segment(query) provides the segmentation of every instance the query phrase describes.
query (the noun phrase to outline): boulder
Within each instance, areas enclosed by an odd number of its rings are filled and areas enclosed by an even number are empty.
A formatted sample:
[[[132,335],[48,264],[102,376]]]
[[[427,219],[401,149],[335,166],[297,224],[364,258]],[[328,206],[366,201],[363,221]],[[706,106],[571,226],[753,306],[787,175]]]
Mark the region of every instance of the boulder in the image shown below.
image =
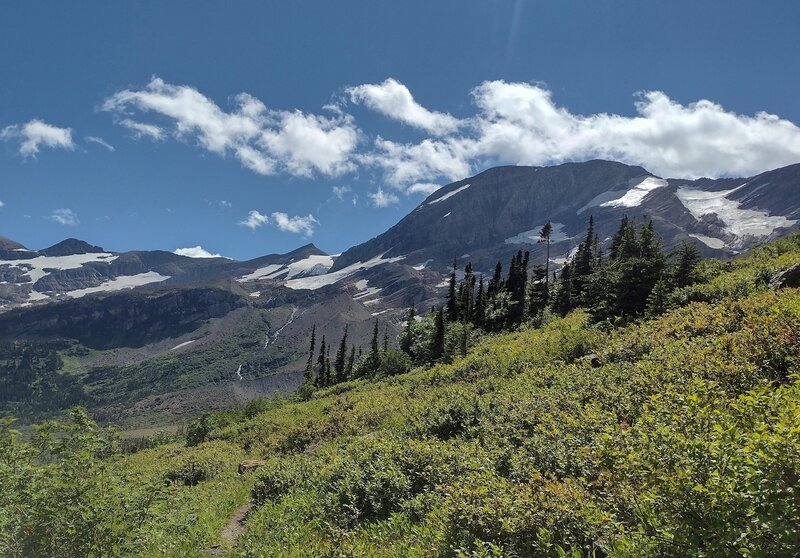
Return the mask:
[[[266,464],[268,462],[265,460],[253,459],[243,461],[239,464],[238,471],[239,474],[243,474],[248,473],[254,471],[258,468]]]
[[[775,273],[769,283],[770,287],[774,289],[789,288],[796,288],[800,287],[800,264],[796,264],[788,269]]]

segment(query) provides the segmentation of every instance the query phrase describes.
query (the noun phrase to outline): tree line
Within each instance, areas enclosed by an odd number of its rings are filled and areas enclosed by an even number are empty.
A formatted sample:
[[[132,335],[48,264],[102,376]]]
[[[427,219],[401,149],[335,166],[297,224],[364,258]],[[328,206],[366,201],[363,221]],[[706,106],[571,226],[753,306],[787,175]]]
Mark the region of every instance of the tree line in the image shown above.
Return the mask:
[[[554,228],[548,220],[539,233],[539,242],[546,245],[544,262],[531,264],[529,251],[519,251],[513,255],[505,272],[502,263],[498,261],[490,278],[475,272],[470,261],[464,267],[462,280],[455,258],[450,274],[445,305],[432,307],[424,316],[418,316],[415,307],[410,308],[402,331],[397,339],[399,348],[391,347],[387,331],[379,344],[379,327],[376,319],[369,349],[366,353],[352,345],[348,348],[348,332],[346,327],[333,361],[330,356],[332,348],[324,337],[316,354],[316,327],[312,332],[304,383],[305,389],[328,386],[351,379],[390,375],[407,371],[410,367],[450,361],[457,356],[464,355],[476,340],[487,333],[513,330],[526,323],[537,327],[553,316],[563,316],[580,307],[588,312],[593,322],[616,326],[644,316],[653,317],[666,311],[670,292],[698,282],[697,267],[702,257],[696,246],[686,241],[670,253],[666,251],[651,219],[638,223],[624,214],[606,252],[595,230],[593,216],[589,218],[583,239],[558,271],[551,272],[550,247]]]

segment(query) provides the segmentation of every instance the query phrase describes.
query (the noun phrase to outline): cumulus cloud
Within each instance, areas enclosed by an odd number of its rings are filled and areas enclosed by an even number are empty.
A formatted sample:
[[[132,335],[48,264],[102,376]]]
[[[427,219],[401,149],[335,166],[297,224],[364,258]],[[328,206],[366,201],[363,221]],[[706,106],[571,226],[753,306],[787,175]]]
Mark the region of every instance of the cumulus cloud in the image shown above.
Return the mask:
[[[156,125],[144,123],[132,120],[127,117],[116,122],[118,124],[130,130],[135,138],[138,139],[145,137],[154,141],[160,141],[164,139],[166,135],[165,131],[160,127]]]
[[[351,116],[341,113],[328,117],[294,111],[268,109],[260,100],[246,93],[242,93],[234,97],[232,110],[226,112],[213,101],[192,87],[169,84],[158,78],[153,78],[144,89],[119,91],[104,102],[102,109],[113,113],[119,117],[132,113],[156,115],[171,125],[171,134],[180,139],[193,139],[204,149],[220,156],[231,154],[245,167],[259,174],[268,175],[281,171],[297,176],[309,177],[315,174],[334,176],[356,169],[351,157],[358,144],[359,133]],[[127,118],[122,118],[118,123],[145,133],[141,125],[152,126],[155,133],[165,134],[165,129],[155,124],[136,122],[136,129]]]
[[[306,216],[299,216],[289,217],[288,214],[281,212],[275,212],[271,214],[272,220],[276,227],[282,231],[300,234],[307,236],[312,236],[314,232],[314,227],[320,223],[310,214]]]
[[[391,192],[387,192],[379,187],[377,191],[373,192],[367,194],[370,199],[373,206],[377,208],[384,208],[399,203],[399,199],[397,195]]]
[[[40,147],[45,147],[73,150],[75,146],[70,128],[62,128],[49,124],[37,119],[33,119],[25,124],[7,126],[0,131],[0,139],[7,141],[19,141],[19,154],[25,157],[34,157],[40,151]]]
[[[353,103],[362,104],[390,118],[437,135],[447,134],[456,131],[460,124],[459,120],[449,114],[429,110],[416,102],[408,88],[403,84],[394,79],[390,78],[379,84],[364,84],[346,89]]]
[[[550,91],[538,85],[489,80],[472,90],[472,97],[477,110],[463,132],[424,140],[415,144],[400,144],[381,138],[375,139],[375,150],[364,158],[364,163],[383,168],[388,184],[405,190],[414,182],[440,178],[455,180],[467,176],[479,166],[501,163],[539,165],[602,158],[640,165],[661,176],[690,178],[728,176],[747,176],[800,161],[800,127],[789,121],[763,112],[752,116],[733,113],[706,99],[685,105],[670,99],[663,91],[642,92],[635,103],[636,116],[625,116],[613,114],[576,115],[555,103]]]
[[[245,219],[239,222],[240,225],[247,227],[253,230],[266,224],[269,222],[268,216],[262,214],[256,210],[251,210]]]
[[[174,254],[187,257],[194,258],[225,258],[220,254],[216,253],[212,253],[204,249],[202,246],[198,245],[193,247],[179,248],[174,251]]]
[[[95,136],[85,136],[85,140],[90,143],[94,143],[103,147],[107,149],[108,151],[113,152],[115,151],[115,148],[104,140],[103,138]]]
[[[62,225],[69,226],[74,226],[79,224],[80,222],[76,213],[72,209],[66,208],[60,208],[55,210],[50,214],[50,219]]]

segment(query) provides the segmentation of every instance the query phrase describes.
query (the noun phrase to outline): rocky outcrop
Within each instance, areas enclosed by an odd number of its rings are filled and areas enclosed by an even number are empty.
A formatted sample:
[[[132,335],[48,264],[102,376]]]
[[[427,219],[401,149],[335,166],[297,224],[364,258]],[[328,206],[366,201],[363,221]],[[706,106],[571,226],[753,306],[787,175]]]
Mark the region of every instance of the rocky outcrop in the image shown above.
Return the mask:
[[[800,288],[800,264],[797,264],[789,268],[775,274],[774,274],[770,282],[770,287],[773,289],[790,288]]]

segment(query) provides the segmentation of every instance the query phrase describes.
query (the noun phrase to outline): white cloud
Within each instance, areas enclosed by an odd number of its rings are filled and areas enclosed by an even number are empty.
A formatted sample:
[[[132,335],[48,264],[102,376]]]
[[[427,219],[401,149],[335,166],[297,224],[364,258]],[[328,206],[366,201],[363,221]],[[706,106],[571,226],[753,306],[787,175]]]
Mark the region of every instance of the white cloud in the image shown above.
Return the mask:
[[[179,248],[174,251],[174,254],[187,257],[194,258],[225,258],[220,254],[216,253],[212,253],[204,249],[202,246],[198,245],[193,247]]]
[[[421,129],[436,135],[442,135],[456,131],[460,124],[459,120],[448,114],[429,110],[416,102],[408,88],[397,80],[390,78],[379,84],[367,84],[351,87],[346,90],[353,102],[365,105],[371,109],[381,113],[390,118]]]
[[[233,205],[231,201],[225,200],[219,200],[218,203],[219,206],[226,209],[232,208]]]
[[[433,183],[415,183],[406,188],[406,194],[413,194],[420,193],[425,195],[429,195],[441,188],[441,185]]]
[[[343,200],[345,194],[352,191],[349,186],[335,186],[331,189],[333,193],[340,201]]]
[[[142,137],[146,137],[154,141],[160,141],[164,139],[166,134],[162,128],[158,126],[135,121],[128,118],[118,120],[117,124],[121,125],[126,128],[132,131],[133,135],[136,139],[141,139]]]
[[[637,114],[633,116],[610,114],[577,115],[555,103],[549,90],[539,85],[488,80],[471,91],[476,110],[472,117],[461,121],[458,130],[424,139],[417,143],[400,143],[377,136],[372,150],[359,156],[360,163],[381,169],[388,185],[410,193],[419,190],[412,186],[439,179],[457,180],[491,164],[551,165],[563,162],[602,158],[640,165],[660,176],[694,178],[702,176],[747,176],[800,161],[800,128],[792,122],[764,112],[751,116],[733,113],[708,100],[682,105],[658,90],[641,93],[635,107]],[[372,86],[361,86],[355,91],[373,91]],[[380,111],[397,120],[397,114]]]
[[[399,199],[397,195],[391,192],[386,192],[380,186],[376,192],[368,193],[368,196],[371,200],[373,206],[377,208],[384,208],[399,203]]]
[[[301,234],[305,236],[312,236],[314,232],[314,227],[320,223],[310,214],[306,216],[299,216],[289,217],[288,214],[281,212],[275,212],[271,214],[272,220],[276,227],[282,231]]]
[[[252,210],[248,212],[248,216],[243,220],[238,223],[241,225],[247,227],[253,230],[266,224],[269,222],[269,218],[265,215],[256,210]]]
[[[612,114],[577,115],[555,104],[549,90],[537,85],[493,81],[483,83],[471,92],[479,112],[473,122],[475,133],[465,146],[465,152],[472,158],[488,156],[508,163],[540,165],[595,158],[605,158],[642,166],[661,176],[693,178],[704,176],[749,175],[800,161],[800,129],[792,122],[761,112],[752,117],[730,112],[706,99],[683,106],[659,91],[643,92],[635,104],[637,116],[624,116]]]
[[[55,210],[50,214],[50,219],[62,225],[69,226],[74,226],[79,224],[80,222],[76,213],[72,210],[68,208],[60,208]]]
[[[0,201],[0,208],[2,208],[6,205],[5,204],[1,199]]]
[[[169,84],[158,78],[153,78],[144,89],[119,91],[104,102],[102,109],[121,116],[134,112],[155,114],[172,123],[172,135],[181,139],[194,139],[204,149],[221,156],[232,154],[247,168],[257,173],[266,175],[282,171],[298,176],[312,176],[316,173],[333,176],[356,169],[351,157],[358,144],[359,133],[351,116],[340,113],[327,117],[295,111],[270,110],[258,99],[244,92],[235,96],[233,109],[227,112],[194,88]],[[157,125],[135,122],[136,130],[145,133],[142,125],[153,127],[153,132],[163,134],[165,130]],[[118,123],[134,128],[125,118]]]
[[[86,136],[85,139],[87,142],[94,143],[103,147],[107,149],[108,151],[113,152],[115,151],[115,148],[104,140],[103,138],[95,136]]]
[[[72,130],[68,128],[61,128],[41,121],[37,119],[33,119],[23,125],[11,125],[0,130],[0,140],[16,140],[20,142],[19,153],[24,157],[35,157],[41,147],[57,148],[69,150],[73,150],[75,146],[72,137]]]

